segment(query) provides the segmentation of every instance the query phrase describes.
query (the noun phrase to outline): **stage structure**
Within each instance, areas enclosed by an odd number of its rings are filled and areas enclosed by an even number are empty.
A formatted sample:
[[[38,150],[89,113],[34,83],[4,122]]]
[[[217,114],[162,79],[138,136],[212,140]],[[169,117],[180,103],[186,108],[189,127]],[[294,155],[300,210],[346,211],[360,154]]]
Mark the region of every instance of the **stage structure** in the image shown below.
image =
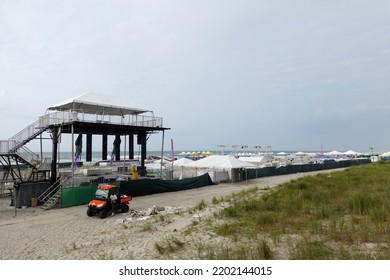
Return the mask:
[[[98,135],[102,136],[102,160],[106,160],[109,152],[114,152],[115,161],[121,161],[121,138],[128,139],[128,147],[129,159],[134,159],[135,137],[141,151],[140,160],[140,173],[141,177],[146,172],[145,161],[147,154],[147,141],[149,136],[154,133],[163,132],[162,143],[164,139],[164,131],[170,129],[163,126],[163,118],[154,116],[154,111],[130,105],[127,101],[122,100],[117,97],[90,92],[49,107],[46,111],[45,115],[41,116],[38,120],[7,140],[0,141],[0,162],[5,170],[10,170],[7,175],[17,184],[20,182],[31,181],[33,175],[23,179],[14,169],[20,165],[26,166],[26,162],[31,163],[31,169],[35,173],[42,168],[42,157],[26,148],[26,144],[35,139],[39,139],[44,132],[49,132],[52,140],[52,156],[50,166],[47,170],[51,186],[57,181],[58,162],[57,153],[60,143],[61,134],[72,134],[72,154],[76,155],[78,148],[76,143],[76,152],[74,144],[76,137],[79,144],[82,139],[82,135],[86,135],[86,161],[92,161],[92,135]],[[108,143],[108,136],[115,136],[115,143]],[[35,163],[41,162],[40,167]]]
[[[71,99],[48,108],[48,114],[41,119],[41,127],[50,127],[53,139],[53,152],[52,165],[56,163],[55,155],[57,150],[58,140],[59,135],[65,133],[72,134],[72,143],[74,143],[74,135],[85,134],[87,139],[86,144],[86,161],[92,161],[92,135],[102,135],[102,161],[107,159],[109,144],[107,140],[108,135],[114,135],[115,139],[113,147],[115,161],[120,161],[120,155],[121,137],[128,136],[128,142],[129,159],[134,159],[134,138],[136,135],[137,143],[141,148],[141,177],[145,173],[145,160],[147,156],[147,138],[149,134],[170,129],[163,127],[163,119],[160,117],[155,117],[153,111],[148,109],[140,108],[129,105],[124,101],[114,97],[93,93],[89,93],[79,97]],[[52,167],[52,181],[55,178],[54,167]]]

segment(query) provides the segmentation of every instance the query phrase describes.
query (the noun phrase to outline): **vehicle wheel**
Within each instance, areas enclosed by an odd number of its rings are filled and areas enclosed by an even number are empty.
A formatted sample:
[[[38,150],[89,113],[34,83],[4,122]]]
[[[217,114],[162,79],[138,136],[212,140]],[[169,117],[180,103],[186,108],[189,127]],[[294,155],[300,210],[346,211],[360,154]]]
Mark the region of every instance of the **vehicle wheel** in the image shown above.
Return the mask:
[[[129,206],[127,204],[123,204],[125,205],[122,205],[121,210],[122,213],[127,213],[129,210]]]
[[[108,214],[107,210],[101,210],[99,213],[99,217],[102,219],[106,218]]]
[[[87,209],[87,214],[90,218],[91,217],[95,215],[95,212],[91,209]]]

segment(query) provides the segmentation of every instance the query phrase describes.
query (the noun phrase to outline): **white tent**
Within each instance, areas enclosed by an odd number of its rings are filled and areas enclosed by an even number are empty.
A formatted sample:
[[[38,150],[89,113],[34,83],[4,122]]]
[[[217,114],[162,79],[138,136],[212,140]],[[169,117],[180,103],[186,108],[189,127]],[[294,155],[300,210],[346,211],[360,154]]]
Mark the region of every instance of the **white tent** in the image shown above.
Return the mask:
[[[170,163],[171,163],[171,162],[165,159],[160,160],[162,159],[156,159],[158,160],[153,160],[152,163],[156,164],[160,164],[164,165]],[[162,164],[161,162],[162,160]]]
[[[284,152],[280,152],[275,155],[277,156],[287,156],[291,154],[289,154]]]
[[[350,151],[347,151],[343,153],[344,155],[353,156],[359,155],[361,154],[352,150],[348,150]]]
[[[344,154],[336,150],[333,150],[333,151],[325,153],[324,154],[328,156],[334,156],[340,155]]]
[[[73,110],[81,112],[90,113],[99,113],[104,112],[105,115],[114,115],[118,116],[131,115],[136,115],[152,111],[147,109],[137,107],[129,104],[124,100],[122,100],[114,96],[106,95],[92,92],[88,92],[88,93],[75,97],[58,104],[53,105],[48,108],[49,110],[60,111],[64,111]]]
[[[260,164],[266,163],[268,161],[273,159],[273,156],[255,156],[251,157],[239,157],[238,159],[245,162],[259,165]]]
[[[196,161],[195,161],[185,165],[187,167],[211,168],[224,169],[246,168],[251,167],[256,167],[256,166],[250,163],[242,161],[232,156],[216,155],[212,155]]]
[[[380,155],[380,157],[389,157],[390,155],[390,150],[389,152],[385,152]]]
[[[174,161],[174,167],[182,167],[188,165],[188,164],[193,162],[193,160],[186,158],[181,158],[179,159]]]
[[[154,163],[148,163],[150,164],[145,164],[146,169],[149,171],[156,172],[160,172],[161,169],[165,169],[166,168],[160,165],[162,164]]]

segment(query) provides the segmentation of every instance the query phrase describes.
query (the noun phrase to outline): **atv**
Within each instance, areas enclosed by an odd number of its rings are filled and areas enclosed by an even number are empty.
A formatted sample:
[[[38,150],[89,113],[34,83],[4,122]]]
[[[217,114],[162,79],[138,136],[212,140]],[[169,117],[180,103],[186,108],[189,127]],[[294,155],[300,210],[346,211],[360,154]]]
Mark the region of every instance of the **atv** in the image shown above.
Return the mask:
[[[102,219],[106,218],[110,212],[113,215],[118,212],[127,213],[129,210],[129,203],[133,197],[125,195],[120,195],[119,191],[119,187],[112,185],[99,185],[97,189],[93,200],[89,202],[87,211],[87,215],[90,217],[97,215]]]

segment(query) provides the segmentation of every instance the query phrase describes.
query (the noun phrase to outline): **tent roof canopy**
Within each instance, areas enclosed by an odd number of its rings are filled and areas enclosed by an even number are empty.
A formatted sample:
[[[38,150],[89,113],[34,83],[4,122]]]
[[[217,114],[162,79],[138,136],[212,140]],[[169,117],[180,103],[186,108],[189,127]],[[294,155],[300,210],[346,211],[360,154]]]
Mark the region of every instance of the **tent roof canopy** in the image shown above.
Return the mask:
[[[339,155],[343,154],[343,153],[336,150],[334,150],[332,151],[324,154],[327,155]]]
[[[193,162],[193,160],[186,158],[181,158],[177,160],[175,160],[173,165],[179,167],[186,166],[188,164]]]
[[[342,154],[349,155],[356,155],[361,154],[352,150],[349,150],[345,152]]]
[[[252,163],[242,161],[232,156],[215,155],[211,155],[202,159],[186,164],[186,166],[191,167],[212,168],[238,168],[255,167],[255,165],[251,164]]]
[[[145,109],[143,108],[135,107],[127,103],[127,101],[121,99],[114,96],[91,92],[90,92],[77,96],[65,101],[55,105],[49,107],[48,110],[57,111],[67,111],[72,110],[92,114],[101,113],[99,114],[118,116],[132,115],[136,115],[148,112],[152,112],[152,110]]]

